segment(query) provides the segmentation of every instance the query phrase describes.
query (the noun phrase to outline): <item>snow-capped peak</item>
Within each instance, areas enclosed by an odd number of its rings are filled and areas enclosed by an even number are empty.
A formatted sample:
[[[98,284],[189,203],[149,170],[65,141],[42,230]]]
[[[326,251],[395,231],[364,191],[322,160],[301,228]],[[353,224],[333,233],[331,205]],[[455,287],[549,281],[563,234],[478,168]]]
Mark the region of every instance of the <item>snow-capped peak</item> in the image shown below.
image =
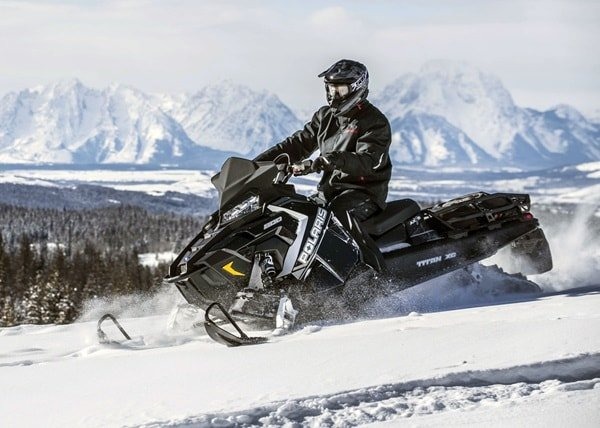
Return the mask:
[[[67,93],[79,90],[83,88],[84,86],[78,78],[72,77],[70,78],[66,78],[60,79],[55,82],[45,86],[37,87],[39,88],[52,93],[56,95],[63,93]]]
[[[474,141],[489,154],[499,159],[508,149],[516,132],[519,120],[514,103],[510,94],[496,77],[486,74],[465,63],[449,61],[433,61],[425,64],[417,74],[406,74],[384,89],[378,101],[381,107],[391,120],[405,116],[409,112],[421,113],[443,117],[452,125],[462,130]]]
[[[578,122],[586,121],[586,118],[578,110],[571,106],[566,104],[558,104],[549,110],[555,112],[556,116],[562,119]]]
[[[97,90],[86,87],[78,79],[65,79],[31,91],[23,91],[15,96],[6,96],[0,102],[0,116],[2,127],[0,131],[0,161],[4,162],[107,163],[145,163],[167,161],[171,162],[182,155],[185,146],[192,147],[192,143],[178,124],[150,102],[150,98],[138,90],[122,85],[115,85],[103,90]]]
[[[181,164],[194,158],[194,165],[218,166],[231,153],[250,157],[279,142],[302,127],[302,122],[277,96],[264,90],[258,91],[229,80],[205,87],[193,93],[176,95],[148,94],[130,85],[114,83],[103,89],[89,88],[75,77],[5,95],[0,101],[0,162],[11,163],[47,162],[60,163],[156,163]],[[432,61],[423,65],[418,73],[405,74],[386,87],[372,102],[389,117],[393,134],[391,150],[393,163],[430,166],[515,166],[525,168],[539,168],[600,160],[600,124],[586,118],[574,108],[563,104],[543,112],[516,106],[510,94],[498,78],[463,62],[447,61]]]
[[[258,92],[228,80],[217,84],[208,86],[195,93],[173,97],[162,97],[161,101],[163,110],[180,122],[188,134],[197,144],[219,150],[228,150],[251,156],[282,140],[302,125],[291,110],[279,100],[277,96],[265,91]]]
[[[469,163],[491,162],[531,168],[595,160],[600,150],[599,132],[597,126],[588,121],[572,107],[561,105],[547,112],[541,112],[516,106],[509,92],[497,77],[483,72],[466,63],[451,61],[432,61],[425,64],[418,73],[405,74],[384,89],[376,100],[377,104],[389,117],[397,137],[396,153],[409,153],[412,148],[419,147],[419,155],[396,159],[400,163],[414,163],[416,159],[424,162],[428,158],[431,165],[444,164],[454,159],[465,158],[465,154],[474,153],[473,145],[484,151],[477,156],[468,155]],[[426,152],[441,154],[434,160]],[[417,117],[430,118],[416,121]]]

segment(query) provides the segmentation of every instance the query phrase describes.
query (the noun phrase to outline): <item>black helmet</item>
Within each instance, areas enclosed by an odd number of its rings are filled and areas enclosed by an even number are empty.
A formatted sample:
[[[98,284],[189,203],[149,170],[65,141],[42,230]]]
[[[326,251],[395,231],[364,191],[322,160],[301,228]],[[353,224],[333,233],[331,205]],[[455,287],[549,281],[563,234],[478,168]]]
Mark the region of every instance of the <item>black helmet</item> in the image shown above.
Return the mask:
[[[324,77],[327,101],[337,115],[345,114],[358,104],[366,99],[368,94],[368,84],[369,78],[367,69],[363,64],[352,60],[342,59],[318,75],[318,77]]]

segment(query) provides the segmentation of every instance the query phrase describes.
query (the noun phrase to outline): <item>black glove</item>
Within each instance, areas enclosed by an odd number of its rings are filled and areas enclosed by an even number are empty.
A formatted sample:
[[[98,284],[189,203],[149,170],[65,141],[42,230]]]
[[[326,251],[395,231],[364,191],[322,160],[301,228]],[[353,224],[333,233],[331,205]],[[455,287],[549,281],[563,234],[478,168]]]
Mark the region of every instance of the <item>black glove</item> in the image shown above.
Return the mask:
[[[315,159],[312,163],[312,171],[319,172],[323,171],[328,172],[335,170],[335,165],[330,156],[326,155],[324,156],[320,156]]]
[[[306,175],[313,172],[312,166],[313,162],[309,159],[308,159],[301,162],[291,165],[291,171],[294,176],[301,176]]]

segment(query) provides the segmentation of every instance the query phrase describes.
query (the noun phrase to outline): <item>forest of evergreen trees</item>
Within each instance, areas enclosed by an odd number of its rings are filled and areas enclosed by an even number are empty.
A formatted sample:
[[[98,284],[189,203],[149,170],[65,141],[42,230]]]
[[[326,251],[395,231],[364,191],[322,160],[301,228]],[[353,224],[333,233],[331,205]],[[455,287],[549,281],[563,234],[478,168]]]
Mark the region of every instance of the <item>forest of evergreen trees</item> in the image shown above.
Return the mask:
[[[150,213],[141,208],[125,206],[88,210],[64,210],[25,208],[0,204],[0,326],[10,326],[20,324],[70,323],[79,316],[86,301],[95,298],[103,298],[137,292],[152,292],[159,286],[166,271],[166,266],[150,267],[139,265],[138,254],[147,252],[176,251],[195,235],[201,226],[203,219],[166,213],[162,214]]]

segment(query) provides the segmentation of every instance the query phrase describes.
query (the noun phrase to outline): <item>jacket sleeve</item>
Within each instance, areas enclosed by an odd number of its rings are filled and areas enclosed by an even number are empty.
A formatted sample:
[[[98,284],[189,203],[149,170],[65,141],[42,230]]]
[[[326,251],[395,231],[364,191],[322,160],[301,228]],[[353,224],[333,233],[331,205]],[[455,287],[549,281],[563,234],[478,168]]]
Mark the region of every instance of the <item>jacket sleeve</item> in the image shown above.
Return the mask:
[[[274,160],[279,154],[286,153],[290,156],[290,163],[298,162],[310,156],[318,148],[317,135],[321,120],[321,109],[315,113],[310,121],[306,123],[303,129],[296,132],[285,140],[257,156],[254,161]]]
[[[377,122],[363,132],[361,136],[357,139],[355,152],[341,151],[330,153],[331,159],[337,169],[351,176],[362,176],[366,177],[387,167],[389,163],[389,149],[391,142],[391,129],[388,121],[385,119]]]

